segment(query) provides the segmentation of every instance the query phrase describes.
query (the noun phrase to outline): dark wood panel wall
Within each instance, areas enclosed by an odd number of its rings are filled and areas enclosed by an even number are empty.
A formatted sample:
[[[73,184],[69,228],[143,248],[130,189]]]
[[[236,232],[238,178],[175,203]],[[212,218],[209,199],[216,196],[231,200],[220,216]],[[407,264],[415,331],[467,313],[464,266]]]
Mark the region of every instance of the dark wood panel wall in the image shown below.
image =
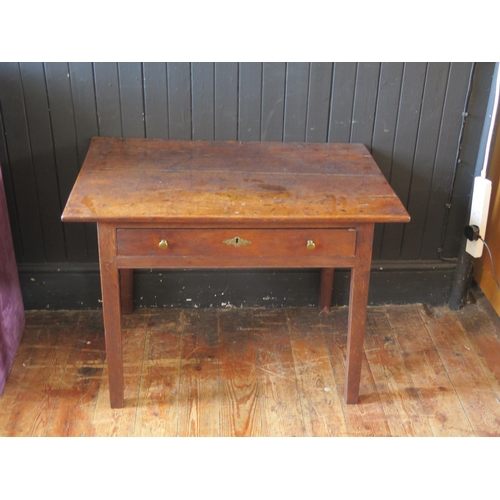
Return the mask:
[[[470,177],[457,175],[462,153],[460,146],[471,94],[476,87],[485,93],[494,64],[479,63],[97,63],[0,63],[0,160],[3,169],[16,254],[19,264],[97,262],[97,244],[95,226],[61,223],[60,215],[93,135],[204,140],[360,142],[367,146],[410,213],[412,220],[408,225],[379,226],[375,234],[374,261],[437,261],[447,235],[446,258],[457,257],[460,239],[446,234],[446,223],[464,212],[465,198],[453,199],[453,190],[466,191],[470,186],[456,185],[458,179],[462,184],[470,182]],[[480,138],[471,133],[465,153],[473,157]],[[484,99],[476,100],[476,116],[485,111]]]

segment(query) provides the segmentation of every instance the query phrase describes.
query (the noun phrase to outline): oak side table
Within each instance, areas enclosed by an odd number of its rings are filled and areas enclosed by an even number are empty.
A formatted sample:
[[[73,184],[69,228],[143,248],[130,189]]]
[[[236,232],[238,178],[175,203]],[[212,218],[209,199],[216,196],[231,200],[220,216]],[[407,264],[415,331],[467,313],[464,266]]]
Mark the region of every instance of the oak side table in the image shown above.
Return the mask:
[[[351,268],[346,369],[345,402],[356,403],[358,399],[365,328],[374,223],[404,223],[409,221],[409,215],[365,147],[360,144],[296,143],[216,141],[190,141],[106,138],[94,138],[62,216],[63,222],[97,222],[105,336],[111,408],[124,407],[124,391],[121,328],[121,313],[132,312],[132,271],[137,268],[182,269],[227,268],[321,268],[320,308],[330,308],[334,268]]]

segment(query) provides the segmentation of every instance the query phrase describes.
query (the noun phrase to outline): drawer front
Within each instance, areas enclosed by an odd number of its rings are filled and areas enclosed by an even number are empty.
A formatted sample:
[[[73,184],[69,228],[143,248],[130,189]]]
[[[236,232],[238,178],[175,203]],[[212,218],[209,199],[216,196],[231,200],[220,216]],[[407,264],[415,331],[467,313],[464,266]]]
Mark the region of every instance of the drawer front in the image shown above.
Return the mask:
[[[117,229],[117,256],[158,257],[225,257],[229,258],[250,257],[288,257],[331,256],[347,257],[356,255],[356,231],[352,229],[266,229],[258,230],[212,229]]]

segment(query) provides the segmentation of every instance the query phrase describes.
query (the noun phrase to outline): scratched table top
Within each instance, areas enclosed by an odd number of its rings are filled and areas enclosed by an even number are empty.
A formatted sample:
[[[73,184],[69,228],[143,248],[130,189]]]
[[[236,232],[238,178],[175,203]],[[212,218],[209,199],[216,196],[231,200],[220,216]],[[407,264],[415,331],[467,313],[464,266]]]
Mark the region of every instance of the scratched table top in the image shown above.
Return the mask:
[[[259,226],[278,227],[285,225],[327,226],[337,223],[409,222],[409,215],[363,144],[247,142],[227,141],[187,141],[144,139],[124,139],[97,137],[92,140],[88,153],[63,213],[63,221],[97,222],[164,223],[187,225],[215,225],[231,223],[243,227]]]

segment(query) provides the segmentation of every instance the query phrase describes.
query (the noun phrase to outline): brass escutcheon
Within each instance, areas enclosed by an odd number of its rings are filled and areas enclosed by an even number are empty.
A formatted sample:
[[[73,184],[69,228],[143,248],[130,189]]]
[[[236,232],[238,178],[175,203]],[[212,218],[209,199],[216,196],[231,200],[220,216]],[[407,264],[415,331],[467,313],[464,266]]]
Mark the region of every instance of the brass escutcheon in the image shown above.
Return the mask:
[[[306,246],[307,249],[310,250],[314,250],[315,248],[315,244],[313,240],[308,240]]]
[[[168,243],[167,240],[163,239],[159,242],[159,245],[158,245],[160,249],[166,249],[168,247]]]
[[[250,245],[251,241],[246,240],[238,236],[236,236],[230,239],[224,240],[223,239],[223,243],[227,245],[231,245],[236,247]]]

